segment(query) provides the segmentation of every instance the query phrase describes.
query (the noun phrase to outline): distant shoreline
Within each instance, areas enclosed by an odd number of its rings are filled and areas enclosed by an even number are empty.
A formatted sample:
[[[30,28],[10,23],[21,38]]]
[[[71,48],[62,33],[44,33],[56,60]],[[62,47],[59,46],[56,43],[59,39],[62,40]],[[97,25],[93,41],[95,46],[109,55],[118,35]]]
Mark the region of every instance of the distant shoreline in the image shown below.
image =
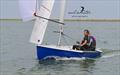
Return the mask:
[[[120,19],[63,19],[66,21],[77,21],[90,22],[120,22]],[[14,20],[18,21],[22,21],[22,19],[0,19],[1,20],[6,20],[10,21]],[[55,20],[59,20],[57,19],[52,19]]]

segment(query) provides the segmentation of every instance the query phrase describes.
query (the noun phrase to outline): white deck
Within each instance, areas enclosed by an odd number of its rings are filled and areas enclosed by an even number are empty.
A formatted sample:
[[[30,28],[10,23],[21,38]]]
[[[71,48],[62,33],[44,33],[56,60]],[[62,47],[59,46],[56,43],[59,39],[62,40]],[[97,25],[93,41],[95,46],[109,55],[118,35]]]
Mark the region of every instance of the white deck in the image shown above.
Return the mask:
[[[74,50],[73,51],[72,46],[62,46],[50,45],[37,45],[40,46],[50,48],[52,48],[60,50],[68,51],[79,52],[95,52],[93,51],[86,51],[78,50]],[[99,47],[98,49],[97,47],[96,51],[102,52]]]

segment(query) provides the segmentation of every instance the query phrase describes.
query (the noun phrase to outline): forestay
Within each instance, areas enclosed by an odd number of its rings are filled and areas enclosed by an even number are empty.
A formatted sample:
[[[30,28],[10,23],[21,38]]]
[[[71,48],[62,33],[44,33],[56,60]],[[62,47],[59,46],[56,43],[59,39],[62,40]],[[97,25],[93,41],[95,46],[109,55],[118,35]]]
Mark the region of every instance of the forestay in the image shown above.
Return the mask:
[[[41,44],[43,40],[43,39],[46,29],[48,22],[48,20],[42,18],[36,17],[36,19],[34,27],[31,35],[30,42],[37,44]],[[40,16],[44,17],[49,19],[51,14],[52,9],[54,4],[54,0],[43,0],[41,5],[40,10],[37,11],[37,15]]]
[[[27,21],[33,19],[34,19],[33,13],[34,13],[36,9],[35,10],[36,6],[36,0],[19,0],[19,5],[21,17],[23,21]]]

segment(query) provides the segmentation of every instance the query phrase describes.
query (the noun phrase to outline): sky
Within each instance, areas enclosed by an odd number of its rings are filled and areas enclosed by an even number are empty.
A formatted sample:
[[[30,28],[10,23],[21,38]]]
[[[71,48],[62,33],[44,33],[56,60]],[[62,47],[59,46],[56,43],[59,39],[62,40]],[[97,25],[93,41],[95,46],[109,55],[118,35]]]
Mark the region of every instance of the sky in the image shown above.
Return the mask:
[[[68,18],[98,18],[102,19],[100,18],[115,19],[120,19],[120,13],[119,15],[120,11],[120,1],[118,0],[67,0],[66,6],[65,17]],[[3,19],[20,19],[20,12],[19,7],[18,0],[0,0],[0,18]],[[56,17],[55,18],[59,17],[60,7],[60,0],[55,0],[55,4],[52,12],[52,17]],[[82,6],[86,9],[84,10],[90,12],[87,14],[79,14],[73,13],[75,14],[70,14],[70,12],[75,12],[76,9],[77,11],[81,10],[81,6]]]

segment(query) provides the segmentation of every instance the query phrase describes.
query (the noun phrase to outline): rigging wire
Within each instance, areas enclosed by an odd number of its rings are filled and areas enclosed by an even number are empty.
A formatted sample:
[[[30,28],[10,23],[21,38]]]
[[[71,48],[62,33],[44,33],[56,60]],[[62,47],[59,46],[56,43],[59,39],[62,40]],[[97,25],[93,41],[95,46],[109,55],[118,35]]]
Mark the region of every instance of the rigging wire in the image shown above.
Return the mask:
[[[37,8],[38,10],[38,0],[36,0],[36,4],[34,16],[40,18],[53,22],[58,23],[64,25],[66,24],[61,22],[55,20],[46,18],[39,15],[37,15],[37,10],[38,12]]]
[[[62,33],[62,38],[64,38],[64,39],[68,38],[75,42],[77,42],[76,39],[73,38],[66,34]],[[53,32],[57,33],[61,33],[58,31],[53,31]],[[67,43],[66,39],[65,41]],[[66,37],[67,38],[65,38],[65,37]]]
[[[35,16],[46,20],[57,23],[64,25],[66,25],[64,23],[51,19],[46,18],[38,15],[36,13]]]
[[[62,35],[72,40],[72,41],[76,41],[77,40],[64,33],[62,33]],[[58,31],[52,31],[55,33],[61,33]]]
[[[34,15],[37,17],[45,19],[49,21],[50,21],[64,25],[66,25],[64,23],[60,22],[50,19],[40,16],[36,15],[38,7],[38,0],[36,0],[36,4],[35,11]],[[65,37],[63,36],[65,36],[73,41],[77,41],[71,37],[70,36],[63,33],[62,32],[62,36],[66,44],[69,45]]]
[[[72,40],[72,41],[76,42],[76,39],[75,39],[64,33],[63,32],[62,37],[66,45],[71,45],[67,43],[69,42],[65,39],[68,38]],[[59,31],[53,31],[54,29],[52,27],[47,30],[51,32],[52,31],[55,33],[59,33]]]
[[[68,42],[64,36],[62,36],[62,37],[64,41],[64,42],[68,47],[69,48],[71,49],[70,44],[68,44]]]
[[[68,42],[64,36],[62,36],[63,39],[65,44],[68,46],[71,44],[68,44]]]
[[[66,34],[62,34],[73,41],[75,41],[77,40],[73,38]]]

